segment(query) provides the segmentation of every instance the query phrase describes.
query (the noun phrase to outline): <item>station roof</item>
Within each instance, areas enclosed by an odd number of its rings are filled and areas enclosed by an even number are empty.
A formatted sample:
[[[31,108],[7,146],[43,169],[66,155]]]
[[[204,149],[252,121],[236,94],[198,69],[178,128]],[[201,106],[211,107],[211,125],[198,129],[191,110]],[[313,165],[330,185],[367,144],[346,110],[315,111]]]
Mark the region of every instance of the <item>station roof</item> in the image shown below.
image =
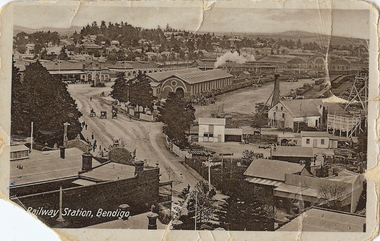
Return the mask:
[[[363,226],[366,222],[366,218],[355,214],[336,211],[324,209],[314,207],[301,214],[294,219],[275,231],[312,231],[319,232],[317,231],[326,232],[363,232]]]
[[[26,184],[32,184],[32,183],[48,181],[52,180],[77,176],[79,171],[82,169],[82,151],[76,148],[67,148],[65,151],[65,159],[60,158],[60,150],[46,151],[42,151],[33,150],[29,155],[29,159],[19,160],[10,162],[10,183],[11,187]],[[92,163],[93,167],[100,165],[100,163],[93,158]],[[22,169],[16,168],[21,164]]]
[[[173,76],[183,80],[185,82],[189,84],[194,84],[199,83],[206,82],[219,79],[232,77],[233,76],[223,70],[217,69],[203,71],[199,69],[195,68],[190,68],[188,69],[183,69],[163,72],[157,73],[151,73],[146,75],[151,78],[153,81],[157,82],[161,82],[168,78],[173,77]]]
[[[266,159],[257,159],[253,160],[249,167],[248,167],[244,173],[245,176],[262,178],[276,181],[285,182],[285,174],[289,174],[300,173],[304,169],[304,165],[282,161]]]

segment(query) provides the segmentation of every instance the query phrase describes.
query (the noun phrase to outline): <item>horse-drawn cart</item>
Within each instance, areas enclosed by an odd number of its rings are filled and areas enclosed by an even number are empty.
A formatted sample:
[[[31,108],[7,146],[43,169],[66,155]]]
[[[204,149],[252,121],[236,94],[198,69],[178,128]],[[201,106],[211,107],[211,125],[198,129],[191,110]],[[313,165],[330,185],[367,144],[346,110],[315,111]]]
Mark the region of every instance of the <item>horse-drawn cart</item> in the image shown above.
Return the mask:
[[[101,111],[100,114],[100,118],[103,119],[107,119],[107,112],[105,111]]]

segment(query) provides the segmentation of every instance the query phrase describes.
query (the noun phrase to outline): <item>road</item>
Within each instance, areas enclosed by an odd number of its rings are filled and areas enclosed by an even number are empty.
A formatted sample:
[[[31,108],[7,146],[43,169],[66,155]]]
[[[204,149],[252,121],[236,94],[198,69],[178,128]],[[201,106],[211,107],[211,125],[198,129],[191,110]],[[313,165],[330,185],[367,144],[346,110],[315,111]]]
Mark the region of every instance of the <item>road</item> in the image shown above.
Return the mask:
[[[99,101],[100,94],[104,91],[107,95],[111,90],[112,82],[105,87],[101,88],[93,88],[88,85],[82,84],[77,84],[69,85],[68,89],[71,95],[76,101],[79,110],[83,115],[80,119],[81,122],[85,121],[88,126],[87,130],[82,131],[83,136],[93,143],[96,139],[98,147],[107,148],[112,144],[114,138],[121,138],[121,144],[131,152],[136,149],[136,160],[146,160],[146,164],[150,166],[155,166],[158,162],[160,169],[161,176],[160,181],[173,180],[173,190],[179,192],[189,184],[193,186],[202,178],[194,171],[188,169],[180,163],[180,159],[166,149],[165,144],[164,134],[162,134],[162,128],[163,124],[159,122],[145,122],[134,120],[119,112],[118,119],[111,119],[111,106]],[[99,116],[102,110],[107,111],[108,115],[108,119],[100,119]],[[98,116],[90,118],[89,114],[92,107]],[[91,138],[93,133],[94,139]]]

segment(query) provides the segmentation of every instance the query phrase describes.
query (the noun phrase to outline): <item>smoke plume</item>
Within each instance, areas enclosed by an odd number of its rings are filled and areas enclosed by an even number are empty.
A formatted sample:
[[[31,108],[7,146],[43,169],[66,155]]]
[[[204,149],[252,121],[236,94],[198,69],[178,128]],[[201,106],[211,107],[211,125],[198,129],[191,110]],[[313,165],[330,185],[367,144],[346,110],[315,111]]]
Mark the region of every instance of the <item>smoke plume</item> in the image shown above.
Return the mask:
[[[249,61],[255,61],[255,59],[254,55],[250,54],[243,53],[239,54],[236,50],[235,52],[227,51],[226,53],[219,57],[217,59],[214,65],[214,68],[217,68],[228,61],[234,62],[240,64],[242,64]]]

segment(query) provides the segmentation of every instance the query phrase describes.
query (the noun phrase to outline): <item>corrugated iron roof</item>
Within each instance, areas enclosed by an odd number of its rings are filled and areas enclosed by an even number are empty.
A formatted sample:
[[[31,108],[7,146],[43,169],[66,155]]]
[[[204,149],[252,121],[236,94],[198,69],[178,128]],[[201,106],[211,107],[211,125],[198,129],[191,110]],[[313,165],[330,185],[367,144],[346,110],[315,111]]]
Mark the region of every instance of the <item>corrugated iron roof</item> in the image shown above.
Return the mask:
[[[151,78],[152,78],[153,81],[157,82],[161,82],[168,78],[172,76],[174,76],[181,79],[189,84],[193,84],[198,83],[219,79],[232,77],[233,76],[224,71],[219,69],[202,71],[202,70],[195,68],[190,68],[188,69],[182,69],[176,70],[157,73],[151,73],[146,75]]]
[[[276,181],[285,182],[285,174],[289,174],[300,173],[304,169],[304,165],[282,161],[266,159],[257,159],[252,161],[250,165],[244,173],[245,176],[253,177],[257,177]]]
[[[260,178],[250,177],[243,180],[245,180],[245,181],[256,184],[271,186],[276,186],[276,187],[282,184],[282,182],[271,180]]]

